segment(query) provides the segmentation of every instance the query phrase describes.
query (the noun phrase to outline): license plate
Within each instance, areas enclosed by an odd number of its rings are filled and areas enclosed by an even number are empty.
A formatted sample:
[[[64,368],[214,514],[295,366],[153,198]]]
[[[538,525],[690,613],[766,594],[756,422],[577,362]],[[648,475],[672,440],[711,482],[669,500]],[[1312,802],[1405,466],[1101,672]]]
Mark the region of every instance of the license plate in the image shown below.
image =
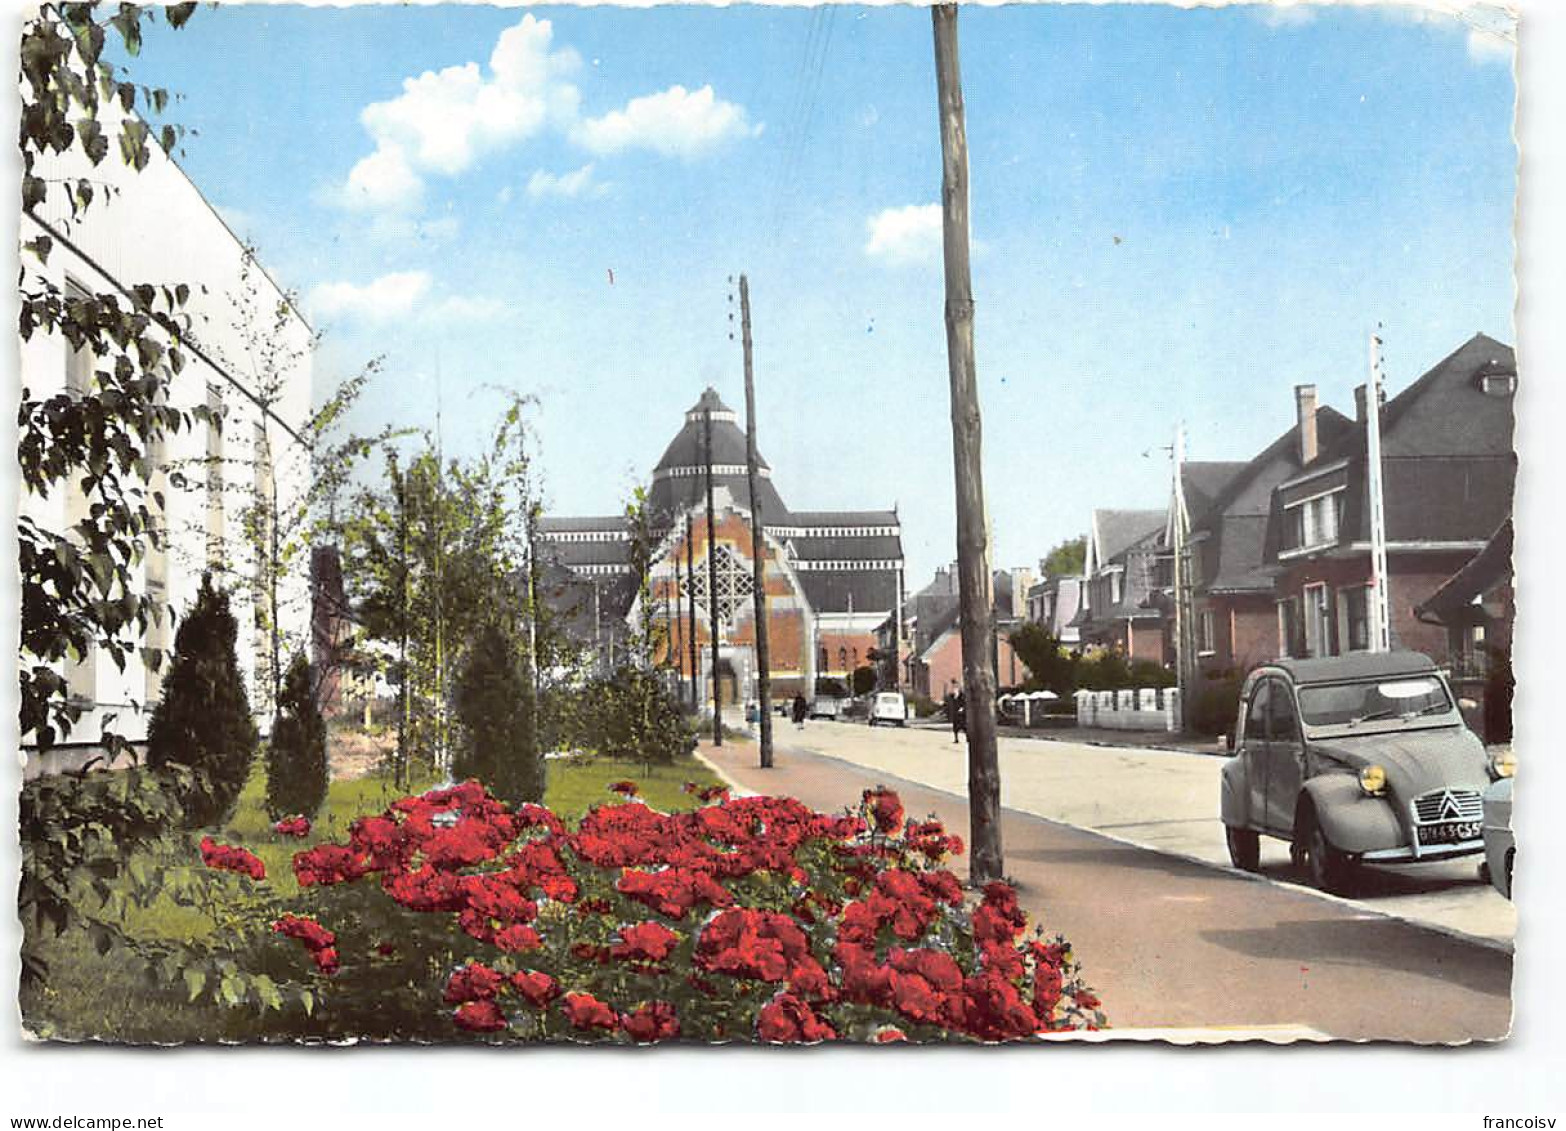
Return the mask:
[[[1478,839],[1481,834],[1481,822],[1445,822],[1440,824],[1417,826],[1418,842],[1422,845],[1437,845],[1463,842]]]

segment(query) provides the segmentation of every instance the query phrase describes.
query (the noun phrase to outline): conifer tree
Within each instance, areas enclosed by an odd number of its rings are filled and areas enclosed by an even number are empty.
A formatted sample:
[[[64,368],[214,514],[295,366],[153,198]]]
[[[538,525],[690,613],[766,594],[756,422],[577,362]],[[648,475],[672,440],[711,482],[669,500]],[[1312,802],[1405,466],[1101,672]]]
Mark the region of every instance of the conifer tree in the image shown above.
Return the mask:
[[[153,713],[148,731],[148,764],[155,769],[178,764],[196,771],[201,783],[185,798],[186,822],[190,828],[215,824],[229,813],[242,790],[254,758],[258,737],[236,655],[237,623],[231,611],[228,594],[213,585],[210,575],[205,574],[195,602],[176,632],[174,660],[164,682],[165,694]]]
[[[456,710],[463,729],[462,742],[453,759],[453,775],[458,781],[474,777],[485,783],[493,793],[509,802],[542,800],[545,780],[531,723],[527,681],[510,637],[497,625],[485,625],[473,643],[456,688]]]
[[[273,821],[293,816],[314,817],[325,799],[329,783],[326,730],[314,693],[314,672],[308,660],[301,653],[295,655],[284,677],[266,760],[266,809]]]

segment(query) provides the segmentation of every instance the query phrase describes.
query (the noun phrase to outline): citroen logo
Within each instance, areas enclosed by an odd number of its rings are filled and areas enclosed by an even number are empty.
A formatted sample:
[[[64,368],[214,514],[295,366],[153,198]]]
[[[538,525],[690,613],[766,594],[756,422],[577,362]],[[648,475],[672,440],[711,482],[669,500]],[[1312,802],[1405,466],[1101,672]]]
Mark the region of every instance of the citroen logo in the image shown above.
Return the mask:
[[[1440,812],[1440,818],[1444,820],[1458,819],[1463,813],[1456,797],[1448,790],[1443,793]]]

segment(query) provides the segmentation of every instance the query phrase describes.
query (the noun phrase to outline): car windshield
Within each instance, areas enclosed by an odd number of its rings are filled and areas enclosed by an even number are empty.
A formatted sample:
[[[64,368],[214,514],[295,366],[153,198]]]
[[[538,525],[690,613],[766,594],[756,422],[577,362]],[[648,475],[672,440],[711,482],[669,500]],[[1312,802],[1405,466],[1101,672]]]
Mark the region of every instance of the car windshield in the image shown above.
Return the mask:
[[[1306,724],[1312,726],[1353,726],[1379,720],[1409,720],[1446,713],[1451,709],[1451,701],[1441,680],[1433,676],[1415,676],[1377,682],[1363,682],[1307,686],[1300,689],[1299,698],[1301,714]]]

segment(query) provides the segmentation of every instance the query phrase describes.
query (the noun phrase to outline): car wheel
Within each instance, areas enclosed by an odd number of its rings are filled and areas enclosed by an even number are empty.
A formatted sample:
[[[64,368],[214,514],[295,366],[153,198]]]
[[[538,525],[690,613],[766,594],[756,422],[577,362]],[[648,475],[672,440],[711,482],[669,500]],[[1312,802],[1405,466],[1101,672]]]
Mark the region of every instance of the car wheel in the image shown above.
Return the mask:
[[[1259,835],[1254,831],[1225,825],[1225,831],[1228,850],[1233,867],[1248,872],[1259,872]]]
[[[1306,873],[1312,885],[1323,891],[1335,894],[1341,893],[1344,888],[1349,865],[1344,855],[1332,846],[1320,824],[1312,813],[1308,819],[1308,825],[1304,832],[1304,852]]]

